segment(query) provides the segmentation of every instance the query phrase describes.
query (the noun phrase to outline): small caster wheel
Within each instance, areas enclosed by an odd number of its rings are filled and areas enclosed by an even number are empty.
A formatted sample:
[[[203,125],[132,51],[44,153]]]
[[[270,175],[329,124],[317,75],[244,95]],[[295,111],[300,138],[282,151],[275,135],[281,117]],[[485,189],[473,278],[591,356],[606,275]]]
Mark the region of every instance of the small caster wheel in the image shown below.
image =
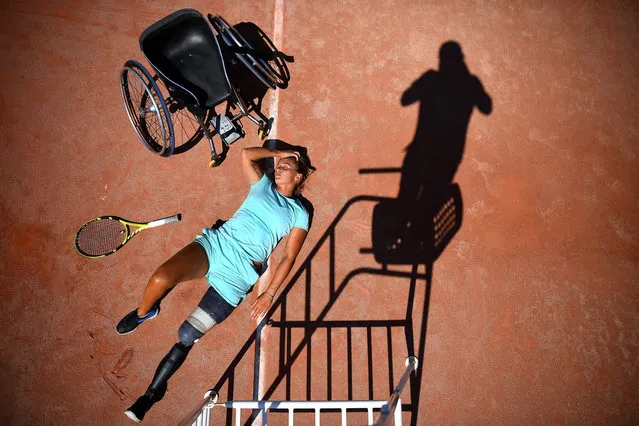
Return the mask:
[[[259,139],[262,139],[268,136],[270,133],[274,120],[275,119],[271,118],[266,123],[262,122],[259,127],[258,131],[258,135]]]

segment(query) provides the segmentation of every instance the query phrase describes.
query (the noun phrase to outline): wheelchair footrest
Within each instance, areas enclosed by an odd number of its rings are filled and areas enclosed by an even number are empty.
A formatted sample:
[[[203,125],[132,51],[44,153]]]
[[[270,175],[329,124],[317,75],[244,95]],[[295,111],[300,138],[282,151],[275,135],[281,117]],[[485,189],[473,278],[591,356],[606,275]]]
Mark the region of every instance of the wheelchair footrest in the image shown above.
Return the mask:
[[[229,145],[236,141],[244,136],[244,132],[236,127],[230,119],[223,114],[219,114],[212,121],[213,126],[224,142]]]

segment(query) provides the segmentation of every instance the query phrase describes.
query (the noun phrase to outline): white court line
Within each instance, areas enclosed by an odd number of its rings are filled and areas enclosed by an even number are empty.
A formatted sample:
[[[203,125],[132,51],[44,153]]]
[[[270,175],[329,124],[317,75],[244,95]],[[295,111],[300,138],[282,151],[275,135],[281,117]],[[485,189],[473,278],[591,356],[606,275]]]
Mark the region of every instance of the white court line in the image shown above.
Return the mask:
[[[283,35],[284,5],[284,0],[275,0],[274,16],[273,23],[273,36],[272,41],[278,49],[282,49]],[[269,327],[263,327],[260,337],[260,349],[259,372],[258,399],[261,400],[264,394],[265,358],[265,347],[267,340]],[[277,138],[278,111],[279,97],[279,90],[272,91],[268,107],[268,116],[273,117],[274,121],[268,138]],[[262,424],[261,413],[254,422],[254,424]],[[270,278],[267,272],[265,278]],[[260,320],[257,320],[256,325],[258,325]]]
[[[272,40],[274,44],[278,49],[282,49],[283,38],[284,0],[275,0],[273,31],[273,36]],[[279,90],[276,89],[272,91],[269,103],[269,116],[275,119],[268,138],[277,138],[277,131],[278,119],[277,121],[279,98]]]

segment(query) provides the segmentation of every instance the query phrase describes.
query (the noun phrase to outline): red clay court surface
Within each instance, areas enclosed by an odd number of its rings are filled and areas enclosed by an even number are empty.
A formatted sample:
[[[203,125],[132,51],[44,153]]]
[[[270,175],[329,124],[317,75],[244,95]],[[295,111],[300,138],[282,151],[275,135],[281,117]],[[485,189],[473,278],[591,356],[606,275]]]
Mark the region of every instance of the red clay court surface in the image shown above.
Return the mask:
[[[403,326],[392,326],[413,306],[409,334],[415,354],[423,347],[419,377],[403,394],[405,424],[634,424],[639,421],[637,395],[639,347],[639,131],[638,5],[622,1],[530,2],[284,1],[280,49],[294,57],[289,88],[278,93],[277,138],[307,147],[318,170],[310,179],[305,195],[315,204],[314,224],[295,267],[284,314],[279,308],[262,338],[261,381],[254,382],[254,344],[242,351],[257,326],[248,313],[252,294],[229,319],[199,342],[180,371],[171,379],[166,397],[147,414],[147,424],[176,424],[200,401],[205,390],[221,382],[220,400],[239,399],[268,394],[269,399],[387,399],[410,348]],[[255,126],[245,120],[248,137],[232,146],[228,160],[218,169],[208,169],[208,143],[167,159],[151,155],[138,140],[126,116],[118,88],[118,73],[127,58],[142,59],[137,38],[148,25],[183,6],[224,16],[232,24],[251,21],[273,36],[276,1],[148,2],[134,1],[5,2],[0,8],[0,117],[2,121],[1,276],[2,389],[0,418],[3,424],[131,424],[122,412],[146,389],[158,363],[177,339],[177,330],[207,289],[204,280],[182,284],[163,302],[161,315],[131,335],[117,336],[114,325],[136,305],[152,270],[217,219],[230,217],[246,195],[247,185],[239,167],[239,148],[260,145]],[[361,174],[359,169],[400,167],[417,128],[419,105],[401,106],[400,97],[426,70],[438,68],[438,48],[449,39],[460,43],[469,71],[480,79],[493,104],[490,115],[473,112],[465,138],[465,152],[455,178],[463,198],[462,226],[435,263],[418,269],[429,280],[385,276],[372,254],[359,251],[372,245],[372,201],[358,201],[337,217],[349,200],[362,195],[396,197],[401,174]],[[148,221],[181,212],[183,222],[144,232],[115,255],[97,261],[80,257],[72,246],[73,233],[85,220],[107,214]],[[426,334],[423,308],[427,280],[431,286]],[[211,424],[224,424],[226,411],[214,409]],[[270,424],[286,424],[285,416],[272,415]],[[348,424],[365,423],[364,415],[354,414]],[[411,273],[408,266],[388,266],[388,270]],[[225,379],[234,359],[238,360],[230,381]],[[313,418],[299,414],[298,424],[308,424]],[[328,414],[326,424],[335,424],[340,415]],[[305,325],[311,344],[302,346]]]

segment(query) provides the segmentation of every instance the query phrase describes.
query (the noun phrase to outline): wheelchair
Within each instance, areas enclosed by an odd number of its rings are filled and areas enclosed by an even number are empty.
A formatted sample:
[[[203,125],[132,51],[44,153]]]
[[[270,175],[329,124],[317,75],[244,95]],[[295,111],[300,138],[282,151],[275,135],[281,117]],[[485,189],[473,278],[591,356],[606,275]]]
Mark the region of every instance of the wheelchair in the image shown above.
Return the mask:
[[[204,137],[209,141],[211,155],[210,167],[217,167],[224,161],[230,145],[246,135],[240,120],[246,117],[258,126],[258,138],[262,139],[269,135],[273,120],[261,112],[261,101],[268,90],[285,89],[288,85],[290,75],[286,62],[293,62],[293,58],[278,51],[272,41],[256,26],[252,37],[243,34],[218,15],[207,14],[207,20],[198,10],[182,9],[171,14],[153,24],[142,33],[139,39],[140,49],[154,72],[153,76],[139,61],[128,59],[120,73],[120,89],[127,115],[139,138],[150,151],[163,157],[184,152],[193,147]],[[249,75],[263,90],[256,95],[247,89],[251,83],[245,78],[233,78],[241,75]],[[213,140],[214,135],[220,135],[222,149],[218,153]],[[218,113],[217,108],[224,112]]]

